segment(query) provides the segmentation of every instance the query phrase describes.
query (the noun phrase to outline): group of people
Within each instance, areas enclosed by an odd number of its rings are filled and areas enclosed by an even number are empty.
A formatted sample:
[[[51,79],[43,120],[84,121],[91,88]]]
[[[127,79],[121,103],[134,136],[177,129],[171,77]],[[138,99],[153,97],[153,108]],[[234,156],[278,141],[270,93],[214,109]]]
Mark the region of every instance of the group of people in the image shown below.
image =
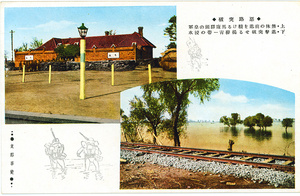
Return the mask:
[[[81,146],[77,152],[77,156],[83,158],[84,160],[84,167],[85,171],[99,171],[99,162],[103,159],[101,155],[102,153],[99,148],[99,143],[92,138],[89,138],[85,137],[81,132],[80,134],[86,139],[83,141],[81,141]],[[52,130],[52,133],[54,138],[51,143],[49,143],[45,144],[45,152],[48,156],[50,160],[50,164],[52,169],[55,170],[59,170],[63,173],[66,174],[66,169],[65,160],[67,156],[65,152],[64,151],[64,144],[60,143],[59,139],[55,137],[55,136]]]

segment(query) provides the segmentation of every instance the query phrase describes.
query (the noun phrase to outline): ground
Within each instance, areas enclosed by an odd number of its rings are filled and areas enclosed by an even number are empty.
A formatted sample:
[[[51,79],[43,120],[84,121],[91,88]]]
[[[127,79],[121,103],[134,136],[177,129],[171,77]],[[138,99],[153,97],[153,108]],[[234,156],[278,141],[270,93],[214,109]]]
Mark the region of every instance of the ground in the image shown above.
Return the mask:
[[[264,182],[260,183],[256,182],[256,183],[249,179],[240,178],[236,178],[232,176],[199,172],[193,172],[182,169],[178,169],[173,167],[169,167],[161,166],[149,163],[141,164],[140,162],[139,164],[121,163],[120,170],[120,189],[275,189],[275,187],[270,185]],[[284,187],[276,187],[279,188],[286,188]]]
[[[32,112],[52,114],[60,114],[82,116],[111,119],[120,119],[120,92],[130,88],[150,83],[149,82],[148,75],[148,71],[146,67],[139,67],[132,71],[115,72],[115,79],[114,86],[111,85],[111,72],[107,71],[86,71],[86,100],[79,100],[79,91],[80,75],[79,71],[52,71],[52,80],[49,85],[49,71],[26,72],[25,83],[22,83],[22,71],[10,71],[6,73],[5,82],[5,110]],[[176,72],[163,71],[162,68],[152,68],[152,82],[172,80],[177,78]]]

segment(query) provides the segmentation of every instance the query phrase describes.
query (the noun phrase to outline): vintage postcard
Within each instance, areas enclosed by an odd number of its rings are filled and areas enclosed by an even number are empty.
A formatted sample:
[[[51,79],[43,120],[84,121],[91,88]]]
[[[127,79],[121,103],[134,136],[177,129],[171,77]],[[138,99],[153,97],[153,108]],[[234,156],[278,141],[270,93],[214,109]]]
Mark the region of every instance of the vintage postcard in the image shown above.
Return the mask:
[[[299,193],[298,153],[299,143],[296,129],[299,125],[300,47],[300,2],[222,1],[133,1],[51,2],[1,1],[1,49],[0,54],[1,94],[1,194],[78,194],[185,193]]]

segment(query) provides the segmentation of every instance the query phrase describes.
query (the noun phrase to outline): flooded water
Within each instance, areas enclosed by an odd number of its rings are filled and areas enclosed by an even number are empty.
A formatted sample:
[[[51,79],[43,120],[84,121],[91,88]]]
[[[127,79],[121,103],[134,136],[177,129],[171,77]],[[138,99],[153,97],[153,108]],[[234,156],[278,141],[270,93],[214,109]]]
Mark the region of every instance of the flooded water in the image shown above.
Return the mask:
[[[227,150],[228,148],[229,140],[233,140],[234,144],[232,147],[233,151],[244,151],[254,153],[260,153],[273,154],[284,155],[282,154],[293,156],[295,155],[295,138],[294,127],[288,129],[287,135],[285,132],[285,129],[280,122],[274,122],[272,127],[268,127],[266,131],[260,131],[257,127],[255,130],[251,130],[248,128],[240,125],[235,128],[231,127],[227,127],[220,123],[189,123],[186,130],[187,134],[185,139],[181,139],[181,146],[200,148],[210,149]]]
[[[295,156],[295,131],[294,127],[289,127],[286,135],[285,128],[281,126],[281,122],[274,122],[272,127],[268,127],[266,131],[261,131],[256,127],[254,131],[242,125],[238,125],[236,128],[224,126],[224,124],[220,123],[188,123],[186,131],[186,138],[180,137],[181,147],[187,147],[208,149],[223,150],[227,151],[228,149],[229,139],[234,141],[232,148],[233,151],[243,151],[251,153],[256,153],[271,154],[282,155]],[[173,140],[167,139],[167,137],[163,135],[159,135],[158,140],[159,144],[164,145],[174,145]],[[142,133],[144,141],[150,142],[152,141],[152,137],[145,129]],[[123,136],[121,141],[125,141]]]

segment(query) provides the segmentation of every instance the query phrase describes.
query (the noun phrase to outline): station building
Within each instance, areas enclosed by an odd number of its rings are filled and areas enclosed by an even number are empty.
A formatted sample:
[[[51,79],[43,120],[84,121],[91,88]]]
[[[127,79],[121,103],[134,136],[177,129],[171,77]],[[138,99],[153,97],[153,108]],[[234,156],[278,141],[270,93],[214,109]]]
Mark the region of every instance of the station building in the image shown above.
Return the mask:
[[[141,60],[148,60],[153,58],[153,48],[157,47],[154,45],[143,36],[143,27],[138,27],[138,31],[131,34],[110,35],[106,31],[104,36],[98,36],[86,37],[86,61],[122,60],[132,60],[136,61]],[[15,67],[19,67],[20,63],[21,63],[27,60],[40,61],[49,61],[57,59],[57,53],[55,53],[54,49],[61,45],[79,45],[81,38],[53,38],[34,50],[20,52],[20,51],[15,50]],[[80,57],[75,58],[75,62],[80,62]]]

